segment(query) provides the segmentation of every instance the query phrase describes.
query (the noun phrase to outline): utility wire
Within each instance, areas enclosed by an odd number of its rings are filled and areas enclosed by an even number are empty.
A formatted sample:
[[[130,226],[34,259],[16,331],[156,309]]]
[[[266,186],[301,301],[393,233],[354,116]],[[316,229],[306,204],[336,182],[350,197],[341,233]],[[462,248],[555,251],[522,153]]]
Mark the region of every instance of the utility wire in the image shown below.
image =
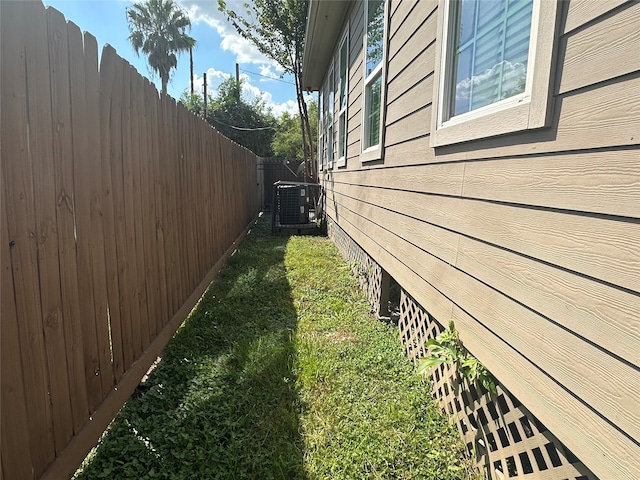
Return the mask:
[[[211,120],[218,124],[223,125],[230,128],[241,131],[251,131],[272,130],[276,130],[276,127],[266,126],[268,127],[259,127],[249,128],[239,127],[227,124],[218,120],[214,118],[211,118]]]
[[[259,76],[270,79],[271,80],[277,81],[288,84],[293,85],[294,85],[294,82],[291,82],[265,75],[259,73],[248,71],[249,70],[239,69],[244,73],[246,73]]]

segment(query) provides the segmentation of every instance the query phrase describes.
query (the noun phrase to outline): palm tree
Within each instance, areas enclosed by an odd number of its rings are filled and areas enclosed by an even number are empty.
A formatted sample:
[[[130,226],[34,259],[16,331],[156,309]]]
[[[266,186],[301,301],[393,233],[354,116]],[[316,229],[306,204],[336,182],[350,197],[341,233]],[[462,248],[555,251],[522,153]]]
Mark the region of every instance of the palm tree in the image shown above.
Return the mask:
[[[191,23],[186,13],[172,0],[149,0],[139,3],[135,3],[126,10],[130,34],[128,38],[137,54],[143,53],[147,58],[147,62],[152,70],[160,76],[162,83],[162,93],[166,94],[171,69],[177,67],[177,59],[176,54],[187,51],[195,45],[195,40],[186,33],[190,31]]]

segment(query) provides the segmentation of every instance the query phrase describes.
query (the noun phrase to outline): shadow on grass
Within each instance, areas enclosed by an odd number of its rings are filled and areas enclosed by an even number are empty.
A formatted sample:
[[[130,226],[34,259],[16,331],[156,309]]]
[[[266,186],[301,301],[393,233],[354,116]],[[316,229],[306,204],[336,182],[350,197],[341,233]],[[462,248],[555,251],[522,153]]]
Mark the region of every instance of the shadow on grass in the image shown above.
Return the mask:
[[[269,236],[269,218],[262,218],[229,261],[227,266],[188,319],[167,346],[161,363],[139,387],[113,423],[79,478],[220,479],[304,479],[303,448],[298,415],[300,403],[292,371],[294,360],[294,334],[298,322],[284,265],[287,238]]]

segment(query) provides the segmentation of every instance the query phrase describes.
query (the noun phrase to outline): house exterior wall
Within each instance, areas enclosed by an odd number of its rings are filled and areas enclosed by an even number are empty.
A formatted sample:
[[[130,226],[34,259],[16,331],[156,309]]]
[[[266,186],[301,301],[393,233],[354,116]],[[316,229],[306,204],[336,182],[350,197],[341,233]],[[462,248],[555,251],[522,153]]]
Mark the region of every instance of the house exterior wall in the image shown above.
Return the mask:
[[[430,143],[434,105],[433,77],[436,62],[439,1],[435,0],[406,1],[390,0],[387,6],[386,102],[384,117],[383,160],[361,163],[364,3],[353,1],[343,24],[350,32],[349,83],[346,166],[323,169],[320,179],[326,191],[327,215],[401,285],[408,294],[444,326],[453,318],[465,345],[538,419],[601,479],[640,478],[640,191],[640,3],[616,0],[609,2],[567,1],[560,5],[552,85],[552,115],[550,127],[435,148]]]

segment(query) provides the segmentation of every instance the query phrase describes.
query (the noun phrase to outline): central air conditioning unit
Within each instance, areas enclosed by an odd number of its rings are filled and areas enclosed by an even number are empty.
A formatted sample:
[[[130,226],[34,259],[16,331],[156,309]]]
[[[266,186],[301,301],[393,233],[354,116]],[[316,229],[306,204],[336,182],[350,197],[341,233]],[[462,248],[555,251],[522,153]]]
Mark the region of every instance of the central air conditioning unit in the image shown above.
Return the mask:
[[[279,215],[279,223],[282,225],[295,225],[308,223],[309,217],[308,199],[307,198],[308,188],[302,185],[280,185],[277,191],[277,207]]]
[[[309,183],[279,181],[274,183],[273,198],[273,202],[274,210],[272,216],[272,233],[287,231],[294,233],[311,233],[318,229],[317,220],[319,216],[318,207],[321,200],[321,190],[319,184]]]

